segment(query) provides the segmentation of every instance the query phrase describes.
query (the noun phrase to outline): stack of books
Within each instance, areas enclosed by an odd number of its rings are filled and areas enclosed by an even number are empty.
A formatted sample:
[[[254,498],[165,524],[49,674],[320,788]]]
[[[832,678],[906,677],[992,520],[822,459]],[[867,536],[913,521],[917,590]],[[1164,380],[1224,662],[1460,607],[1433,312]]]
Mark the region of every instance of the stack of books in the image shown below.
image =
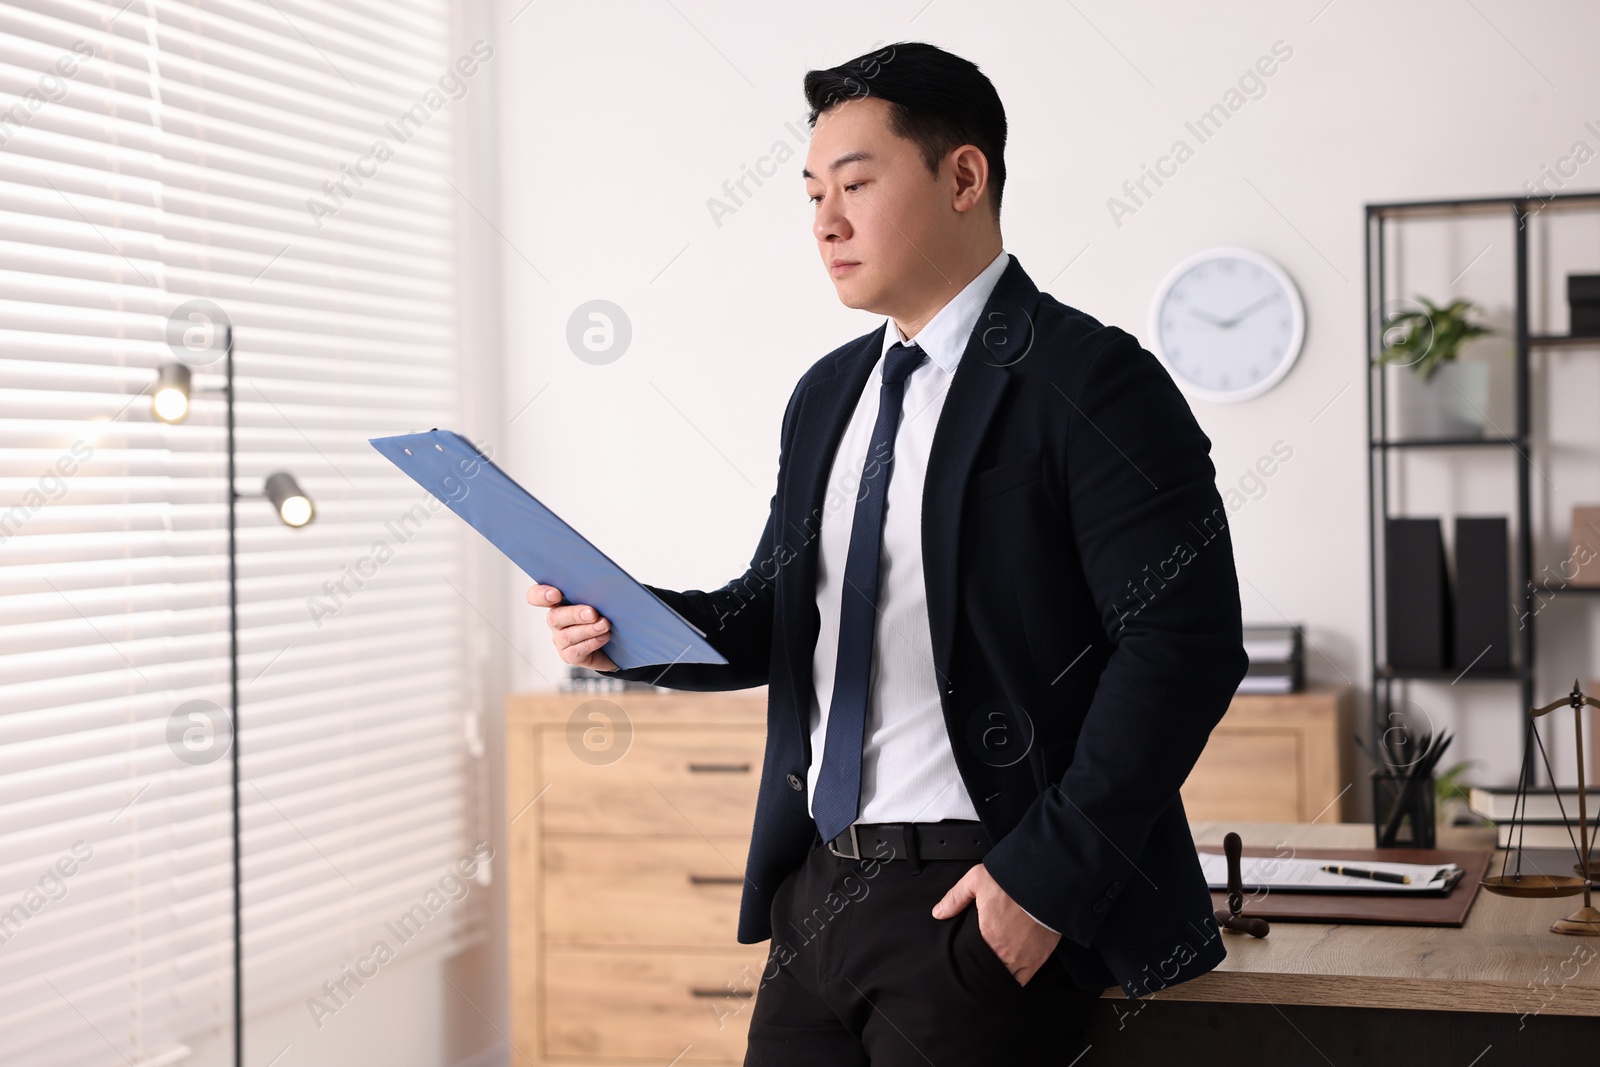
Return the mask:
[[[1275,694],[1298,692],[1303,686],[1303,629],[1300,625],[1272,624],[1268,625],[1244,625],[1243,630],[1245,650],[1249,658],[1248,672],[1237,689],[1238,693]]]
[[[1578,793],[1576,788],[1537,787],[1528,789],[1520,809],[1516,809],[1516,789],[1510,788],[1474,787],[1469,790],[1468,810],[1496,824],[1498,847],[1551,848],[1572,849],[1579,836]],[[1590,838],[1594,837],[1595,824],[1600,813],[1600,791],[1587,789],[1585,799]],[[1563,808],[1566,816],[1565,824],[1562,817]],[[1518,823],[1511,822],[1514,814]]]

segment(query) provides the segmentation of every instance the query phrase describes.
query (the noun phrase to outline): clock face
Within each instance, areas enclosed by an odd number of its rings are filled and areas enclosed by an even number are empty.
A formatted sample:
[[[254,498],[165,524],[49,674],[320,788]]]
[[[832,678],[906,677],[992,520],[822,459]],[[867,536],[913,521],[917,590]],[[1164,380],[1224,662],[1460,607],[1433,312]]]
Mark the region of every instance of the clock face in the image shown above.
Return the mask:
[[[1243,248],[1220,248],[1204,251],[1180,263],[1163,282],[1152,306],[1152,349],[1187,394],[1214,401],[1238,401],[1259,395],[1281,380],[1298,356],[1304,333],[1304,310],[1296,287],[1286,273],[1267,257]]]

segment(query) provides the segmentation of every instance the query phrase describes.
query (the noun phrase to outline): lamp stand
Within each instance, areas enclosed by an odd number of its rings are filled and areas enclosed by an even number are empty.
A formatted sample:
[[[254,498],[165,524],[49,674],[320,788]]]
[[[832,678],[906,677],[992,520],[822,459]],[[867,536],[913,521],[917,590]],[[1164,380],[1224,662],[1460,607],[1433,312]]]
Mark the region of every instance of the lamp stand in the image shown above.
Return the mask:
[[[243,980],[240,777],[239,742],[239,616],[237,560],[237,516],[234,360],[232,323],[225,325],[225,391],[227,471],[230,679],[231,746],[230,751],[232,830],[232,865],[234,1053],[235,1067],[244,1067],[243,1036]]]

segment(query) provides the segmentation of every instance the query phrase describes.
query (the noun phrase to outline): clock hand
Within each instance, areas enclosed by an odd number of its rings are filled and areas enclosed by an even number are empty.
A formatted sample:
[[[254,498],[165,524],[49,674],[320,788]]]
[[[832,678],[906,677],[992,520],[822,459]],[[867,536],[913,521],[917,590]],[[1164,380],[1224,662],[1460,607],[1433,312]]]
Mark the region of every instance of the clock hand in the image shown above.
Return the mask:
[[[1275,299],[1280,294],[1275,291],[1261,298],[1245,309],[1217,324],[1225,328],[1230,328]]]
[[[1214,326],[1225,327],[1226,323],[1218,320],[1205,313],[1202,312],[1195,308],[1189,308],[1190,314]]]

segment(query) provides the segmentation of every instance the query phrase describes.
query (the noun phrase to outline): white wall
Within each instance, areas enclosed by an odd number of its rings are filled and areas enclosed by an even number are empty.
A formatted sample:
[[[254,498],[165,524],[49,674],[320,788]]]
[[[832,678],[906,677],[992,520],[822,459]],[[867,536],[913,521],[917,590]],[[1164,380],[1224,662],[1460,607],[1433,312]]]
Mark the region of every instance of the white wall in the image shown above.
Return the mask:
[[[1148,300],[1165,272],[1186,254],[1216,244],[1241,244],[1271,255],[1295,277],[1308,305],[1308,337],[1298,366],[1275,391],[1244,405],[1192,405],[1211,440],[1220,488],[1232,485],[1281,438],[1294,455],[1232,519],[1246,621],[1305,620],[1315,681],[1366,683],[1368,629],[1362,210],[1364,202],[1517,193],[1581,139],[1600,149],[1600,72],[1592,61],[1600,10],[1584,2],[1310,0],[1203,5],[1167,0],[1130,5],[1088,0],[1073,5],[1015,0],[757,5],[721,0],[560,4],[507,0],[500,6],[501,230],[506,340],[504,466],[642,580],[678,588],[713,588],[742,572],[762,527],[775,473],[779,420],[796,378],[821,354],[877,325],[871,316],[840,307],[816,256],[799,170],[804,156],[802,74],[899,39],[929,40],[974,60],[995,81],[1010,117],[1004,241],[1040,286],[1064,301],[1147,339]],[[1509,307],[1510,230],[1415,240],[1424,260],[1406,275],[1431,296],[1473,295],[1503,317]],[[1453,753],[1487,760],[1486,779],[1514,774],[1515,689],[1486,687],[1466,696],[1416,692],[1438,724],[1462,733]],[[575,358],[564,340],[569,314],[594,297],[620,304],[633,324],[632,344],[618,361],[598,367]],[[561,677],[541,612],[522,606],[523,582],[510,591],[513,686],[539,689]],[[1293,53],[1212,139],[1199,146],[1185,128],[1279,40]],[[1136,213],[1114,222],[1106,201],[1182,137],[1197,151]],[[1543,698],[1594,663],[1587,601],[1547,609],[1575,632],[1540,681]],[[1556,479],[1566,497],[1596,499],[1600,433],[1576,426]],[[795,155],[719,226],[706,203],[780,142]],[[1554,361],[1577,377],[1558,389],[1573,417],[1595,422],[1594,352],[1565,352]],[[1460,493],[1435,509],[1512,508],[1458,480]],[[1591,226],[1572,251],[1573,263],[1600,271],[1600,245]],[[1600,162],[1589,163],[1567,188],[1600,188]],[[1546,538],[1564,556],[1565,502]],[[1491,248],[1451,286],[1487,242]]]

